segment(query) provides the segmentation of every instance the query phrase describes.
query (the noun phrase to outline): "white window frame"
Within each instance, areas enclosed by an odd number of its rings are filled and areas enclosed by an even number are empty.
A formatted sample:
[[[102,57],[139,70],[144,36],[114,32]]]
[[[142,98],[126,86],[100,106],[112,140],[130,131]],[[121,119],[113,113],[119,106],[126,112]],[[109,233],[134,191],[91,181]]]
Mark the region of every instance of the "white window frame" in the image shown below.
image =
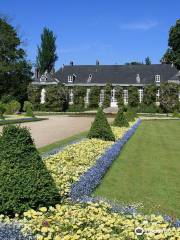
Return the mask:
[[[111,92],[111,101],[112,103],[116,103],[117,101],[115,95],[116,97],[116,89],[112,89]]]
[[[101,105],[104,101],[104,89],[102,89],[100,91],[99,102]]]
[[[142,103],[143,99],[143,89],[138,89],[139,95],[139,102]]]
[[[159,75],[155,75],[155,81],[156,83],[160,83],[161,79],[161,76]]]
[[[123,99],[125,104],[128,104],[128,89],[124,89],[123,92]]]
[[[68,75],[68,83],[72,83],[73,81],[73,75]]]
[[[86,90],[85,103],[85,104],[89,104],[89,99],[90,89],[89,88],[87,89]]]
[[[73,89],[70,89],[69,92],[69,104],[73,104]]]

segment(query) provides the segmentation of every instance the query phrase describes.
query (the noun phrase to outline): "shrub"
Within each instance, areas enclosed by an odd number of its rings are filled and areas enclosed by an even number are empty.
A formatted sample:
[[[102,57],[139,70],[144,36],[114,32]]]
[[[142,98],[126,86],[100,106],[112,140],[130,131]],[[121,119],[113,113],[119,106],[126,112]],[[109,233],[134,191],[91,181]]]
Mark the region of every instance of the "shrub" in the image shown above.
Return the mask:
[[[27,101],[25,101],[23,107],[23,111],[25,111],[27,116],[34,117],[33,110],[32,111],[33,107],[33,106],[31,102]]]
[[[73,93],[73,103],[72,107],[79,109],[79,111],[82,111],[85,107],[85,103],[84,99],[86,94],[86,88],[82,86],[76,86],[75,88],[74,86]]]
[[[100,92],[100,88],[98,86],[94,86],[90,89],[89,98],[89,108],[98,108],[99,104]]]
[[[104,95],[103,108],[105,108],[110,107],[111,97],[111,92],[112,86],[110,84],[106,84],[104,91]]]
[[[137,107],[139,103],[139,99],[138,88],[134,86],[130,86],[128,90],[128,105],[131,107]]]
[[[41,92],[41,88],[40,86],[36,86],[31,84],[28,87],[27,92],[28,90],[28,100],[33,104],[34,110],[39,110],[40,108],[40,104]]]
[[[128,122],[132,122],[135,121],[135,118],[138,117],[136,111],[136,109],[134,108],[128,108],[127,112],[125,114],[126,117]]]
[[[55,86],[48,86],[46,89],[46,98],[45,107],[48,111],[52,111],[59,112],[66,111],[66,110],[68,106],[68,95],[67,90],[65,86],[60,84],[61,85]]]
[[[58,202],[60,197],[53,180],[51,176],[45,166],[34,144],[29,131],[25,127],[21,128],[20,126],[9,125],[9,126],[3,128],[3,131],[0,137],[0,177],[1,181],[0,186],[0,213],[6,214],[11,216],[15,213],[21,213],[26,210],[30,208],[36,209],[42,206],[54,205]]]
[[[123,88],[119,86],[117,86],[116,89],[115,95],[117,102],[118,107],[122,107],[120,108],[124,107],[123,92]]]
[[[21,108],[21,104],[17,101],[15,100],[13,100],[7,104],[6,107],[6,113],[9,114],[14,114],[18,112],[19,112],[20,108]]]
[[[1,102],[0,103],[0,119],[3,119],[4,118],[3,115],[5,113],[6,109],[5,104]]]
[[[136,109],[137,112],[142,113],[158,113],[159,111],[159,107],[154,104],[147,105],[143,103],[141,103],[141,105],[140,103]]]
[[[173,113],[173,117],[178,118],[180,118],[180,113],[178,111],[174,111]]]
[[[124,113],[122,108],[119,108],[118,112],[114,120],[113,124],[114,126],[123,127],[128,127],[129,125],[128,121]]]
[[[108,122],[104,113],[102,109],[103,108],[99,108],[94,121],[92,124],[91,128],[88,134],[88,138],[99,138],[108,141],[115,141],[115,137]]]

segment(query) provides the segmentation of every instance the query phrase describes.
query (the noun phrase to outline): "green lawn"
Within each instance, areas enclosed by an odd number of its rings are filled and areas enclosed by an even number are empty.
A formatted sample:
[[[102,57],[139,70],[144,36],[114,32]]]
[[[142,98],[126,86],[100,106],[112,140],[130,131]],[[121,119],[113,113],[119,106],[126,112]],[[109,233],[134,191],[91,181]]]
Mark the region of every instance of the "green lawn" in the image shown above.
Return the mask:
[[[96,190],[94,194],[100,196],[123,203],[143,203],[143,209],[139,210],[147,213],[159,212],[164,213],[180,218],[180,121],[176,120],[158,120],[154,121],[143,121],[134,135],[124,147],[120,155],[106,174],[101,184]]]

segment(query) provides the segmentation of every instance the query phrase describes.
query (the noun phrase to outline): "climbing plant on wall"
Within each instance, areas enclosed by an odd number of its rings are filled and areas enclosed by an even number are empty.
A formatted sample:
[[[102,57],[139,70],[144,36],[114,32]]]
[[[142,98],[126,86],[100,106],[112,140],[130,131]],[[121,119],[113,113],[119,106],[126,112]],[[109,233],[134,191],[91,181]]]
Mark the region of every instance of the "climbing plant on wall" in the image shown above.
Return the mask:
[[[104,89],[104,95],[103,108],[105,108],[110,107],[111,97],[111,90],[112,88],[111,84],[106,84],[105,88]]]
[[[97,108],[99,105],[100,92],[100,88],[98,86],[94,86],[90,89],[89,98],[89,107],[92,108]]]

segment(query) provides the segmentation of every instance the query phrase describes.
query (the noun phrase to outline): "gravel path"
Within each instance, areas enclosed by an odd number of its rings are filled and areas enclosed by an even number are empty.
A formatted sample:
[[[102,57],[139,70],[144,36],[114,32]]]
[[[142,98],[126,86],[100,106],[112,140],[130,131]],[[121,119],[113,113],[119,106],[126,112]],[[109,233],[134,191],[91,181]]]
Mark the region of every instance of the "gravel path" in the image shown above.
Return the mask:
[[[21,126],[25,126],[29,128],[36,145],[38,148],[66,138],[71,136],[75,134],[81,133],[81,132],[89,130],[89,129],[94,118],[92,117],[74,117],[62,116],[58,115],[60,116],[47,116],[48,120],[45,120],[37,122],[22,123]],[[1,133],[3,127],[1,125],[0,130]]]

